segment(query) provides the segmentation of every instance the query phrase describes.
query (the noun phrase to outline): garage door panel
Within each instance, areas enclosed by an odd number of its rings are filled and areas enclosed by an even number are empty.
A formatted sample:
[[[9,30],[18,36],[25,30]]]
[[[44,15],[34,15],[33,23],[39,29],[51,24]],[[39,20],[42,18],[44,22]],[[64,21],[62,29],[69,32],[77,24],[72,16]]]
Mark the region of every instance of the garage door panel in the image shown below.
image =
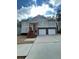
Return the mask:
[[[56,33],[55,29],[48,29],[48,35],[52,35],[56,34]]]
[[[39,35],[46,35],[46,29],[39,29]]]

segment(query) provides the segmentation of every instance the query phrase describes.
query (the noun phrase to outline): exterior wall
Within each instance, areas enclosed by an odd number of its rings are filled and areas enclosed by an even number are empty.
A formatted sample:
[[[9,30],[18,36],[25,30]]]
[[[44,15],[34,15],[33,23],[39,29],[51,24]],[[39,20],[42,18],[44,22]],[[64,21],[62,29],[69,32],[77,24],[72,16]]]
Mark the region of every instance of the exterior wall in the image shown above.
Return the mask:
[[[21,33],[27,33],[29,30],[29,23],[25,22],[22,22],[21,25]]]
[[[38,27],[56,27],[56,23],[53,21],[42,21],[38,23]]]
[[[20,35],[21,33],[21,27],[17,27],[17,35]]]
[[[58,24],[58,31],[60,31],[61,27],[61,21],[59,21]]]
[[[57,23],[58,29],[56,30],[60,31],[61,27],[61,21],[58,21]]]
[[[17,35],[20,35],[21,33],[21,23],[18,19],[17,21]]]
[[[39,16],[40,17],[33,18],[31,22],[32,23],[38,23],[38,27],[56,27],[56,21],[50,20],[50,22],[47,18],[43,18]]]

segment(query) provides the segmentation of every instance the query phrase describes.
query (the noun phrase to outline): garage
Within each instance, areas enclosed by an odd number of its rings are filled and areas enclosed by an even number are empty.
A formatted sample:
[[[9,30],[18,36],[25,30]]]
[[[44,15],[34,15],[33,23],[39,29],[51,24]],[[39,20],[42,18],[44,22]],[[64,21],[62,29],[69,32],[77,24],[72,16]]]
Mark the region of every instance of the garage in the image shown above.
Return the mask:
[[[56,29],[48,29],[48,35],[52,35],[56,34]]]
[[[56,34],[56,29],[54,28],[40,28],[38,32],[40,36],[41,35],[52,35]]]

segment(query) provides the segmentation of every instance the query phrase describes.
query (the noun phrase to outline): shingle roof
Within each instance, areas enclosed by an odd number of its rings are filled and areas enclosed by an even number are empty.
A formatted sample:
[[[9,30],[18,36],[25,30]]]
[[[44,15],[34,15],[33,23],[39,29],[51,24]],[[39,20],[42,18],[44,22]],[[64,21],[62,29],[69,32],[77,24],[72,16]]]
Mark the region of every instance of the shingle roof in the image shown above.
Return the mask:
[[[46,19],[47,19],[47,18],[41,15],[38,15],[36,16],[32,19],[39,18],[41,18],[39,17]]]

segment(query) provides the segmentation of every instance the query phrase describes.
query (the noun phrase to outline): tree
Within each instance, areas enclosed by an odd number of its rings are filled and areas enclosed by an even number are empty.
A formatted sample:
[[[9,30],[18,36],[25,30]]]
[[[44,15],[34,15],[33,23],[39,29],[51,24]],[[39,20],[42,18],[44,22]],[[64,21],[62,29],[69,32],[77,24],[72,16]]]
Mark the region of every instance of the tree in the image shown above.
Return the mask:
[[[57,21],[61,21],[61,7],[59,7],[57,11]]]
[[[57,10],[56,18],[57,17],[56,19],[57,23],[57,32],[60,33],[61,33],[61,5],[60,5]]]

